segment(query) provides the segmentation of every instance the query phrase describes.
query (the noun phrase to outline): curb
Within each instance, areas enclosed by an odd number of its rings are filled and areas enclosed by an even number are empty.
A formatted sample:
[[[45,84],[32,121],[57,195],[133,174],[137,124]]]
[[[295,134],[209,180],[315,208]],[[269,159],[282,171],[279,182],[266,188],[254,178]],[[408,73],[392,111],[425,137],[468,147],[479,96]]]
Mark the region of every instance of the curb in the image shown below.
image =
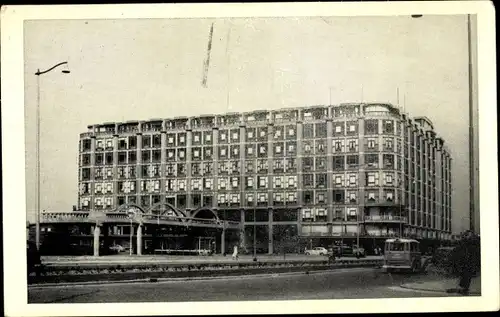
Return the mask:
[[[219,280],[232,278],[248,279],[262,277],[277,277],[282,276],[305,275],[338,272],[341,270],[352,270],[354,271],[359,270],[372,269],[374,268],[360,267],[354,267],[352,268],[341,268],[338,270],[320,270],[304,271],[290,272],[276,273],[254,274],[230,275],[221,276],[191,277],[167,278],[153,278],[139,279],[108,281],[94,281],[70,283],[48,283],[27,285],[29,289],[41,289],[51,287],[68,287],[92,285],[119,284],[146,283],[175,282],[205,280]]]
[[[421,287],[409,286],[412,284],[401,284],[400,287],[406,289],[421,291],[431,292],[447,294],[446,290],[440,290],[428,288]],[[469,296],[481,296],[481,293],[479,292],[469,292]]]

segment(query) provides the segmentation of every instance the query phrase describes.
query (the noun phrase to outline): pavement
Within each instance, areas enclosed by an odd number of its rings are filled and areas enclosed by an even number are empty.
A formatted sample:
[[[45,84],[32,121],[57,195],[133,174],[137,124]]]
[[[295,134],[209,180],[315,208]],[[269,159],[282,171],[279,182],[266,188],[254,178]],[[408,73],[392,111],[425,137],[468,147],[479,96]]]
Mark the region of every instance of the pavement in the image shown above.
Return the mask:
[[[441,293],[445,293],[451,289],[457,289],[458,285],[458,278],[442,278],[437,280],[421,281],[419,282],[405,283],[400,286],[403,288],[424,291],[429,291]],[[469,290],[469,295],[477,296],[481,296],[481,277],[479,276],[472,279],[471,284]]]
[[[143,281],[117,284],[113,283],[94,285],[58,285],[44,286],[40,285],[28,287],[28,303],[97,303],[174,302],[221,301],[246,301],[328,299],[406,298],[411,297],[449,297],[458,295],[430,291],[409,289],[400,287],[400,285],[413,283],[428,278],[424,275],[388,274],[379,269],[367,268],[350,268],[316,273],[276,274],[243,277],[239,276],[199,279],[161,280],[154,282]]]
[[[158,255],[148,255],[144,256],[132,255],[112,255],[99,257],[89,256],[41,256],[42,263],[47,265],[54,264],[71,264],[75,265],[82,264],[137,264],[141,263],[154,264],[162,264],[185,263],[189,264],[212,263],[219,263],[221,262],[234,261],[230,255],[224,256],[220,255],[206,256],[180,256]],[[290,254],[285,256],[281,255],[257,255],[257,261],[277,262],[288,261],[292,262],[299,261],[318,262],[327,260],[327,256],[309,256],[298,254]],[[253,262],[253,255],[241,255],[236,261],[243,263]],[[383,260],[382,256],[368,256],[361,259],[376,260]],[[358,260],[354,257],[343,257],[339,260]]]

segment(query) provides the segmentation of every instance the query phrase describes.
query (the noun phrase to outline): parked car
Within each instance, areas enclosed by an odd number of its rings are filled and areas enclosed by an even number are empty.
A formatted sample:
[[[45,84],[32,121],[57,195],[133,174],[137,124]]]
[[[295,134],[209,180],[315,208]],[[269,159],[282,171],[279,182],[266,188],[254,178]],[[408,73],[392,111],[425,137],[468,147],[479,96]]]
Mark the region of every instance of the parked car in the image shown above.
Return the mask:
[[[305,255],[327,255],[328,253],[327,249],[326,249],[323,247],[315,247],[311,249],[306,249],[305,251]]]
[[[125,250],[125,248],[124,247],[120,245],[114,244],[109,247],[109,250],[119,253],[120,252],[124,252]]]
[[[334,255],[338,257],[365,257],[366,255],[365,249],[360,247],[353,247],[346,245],[342,245],[344,246],[334,246],[332,249]]]

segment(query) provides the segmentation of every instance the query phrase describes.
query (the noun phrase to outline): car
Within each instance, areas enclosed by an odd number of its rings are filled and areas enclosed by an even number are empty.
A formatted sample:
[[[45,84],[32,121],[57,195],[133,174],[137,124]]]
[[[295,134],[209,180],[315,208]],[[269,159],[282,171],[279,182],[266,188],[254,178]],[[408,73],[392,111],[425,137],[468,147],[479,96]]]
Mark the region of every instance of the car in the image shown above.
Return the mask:
[[[123,246],[119,245],[114,244],[116,245],[112,245],[108,248],[112,251],[114,251],[118,253],[120,252],[124,252],[125,250],[126,249]]]
[[[306,249],[305,251],[305,255],[327,255],[328,253],[327,249],[326,249],[323,247],[315,247],[311,249]]]
[[[338,257],[365,257],[366,255],[365,249],[360,247],[352,247],[347,245],[344,245],[340,246],[335,246],[332,248],[333,254],[334,255]]]

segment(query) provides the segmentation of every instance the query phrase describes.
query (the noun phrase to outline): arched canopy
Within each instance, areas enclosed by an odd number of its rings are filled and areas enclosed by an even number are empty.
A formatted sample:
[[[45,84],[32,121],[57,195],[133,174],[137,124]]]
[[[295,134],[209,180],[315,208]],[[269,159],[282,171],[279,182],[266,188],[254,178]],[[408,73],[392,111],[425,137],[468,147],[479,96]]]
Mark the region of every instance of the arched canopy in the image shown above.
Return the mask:
[[[146,214],[146,210],[142,207],[136,204],[125,204],[118,206],[116,210],[118,212],[126,212],[130,210],[130,209],[134,209],[138,210],[141,214]]]
[[[200,207],[192,212],[191,217],[193,218],[212,219],[219,220],[219,218],[216,212],[213,210],[207,207]]]
[[[157,215],[159,214],[162,216],[168,215],[172,213],[176,216],[179,217],[184,218],[188,216],[182,211],[176,208],[172,205],[168,203],[164,202],[160,202],[153,205],[149,208],[147,210],[147,214],[153,214]],[[161,208],[161,207],[165,207],[166,208]]]

